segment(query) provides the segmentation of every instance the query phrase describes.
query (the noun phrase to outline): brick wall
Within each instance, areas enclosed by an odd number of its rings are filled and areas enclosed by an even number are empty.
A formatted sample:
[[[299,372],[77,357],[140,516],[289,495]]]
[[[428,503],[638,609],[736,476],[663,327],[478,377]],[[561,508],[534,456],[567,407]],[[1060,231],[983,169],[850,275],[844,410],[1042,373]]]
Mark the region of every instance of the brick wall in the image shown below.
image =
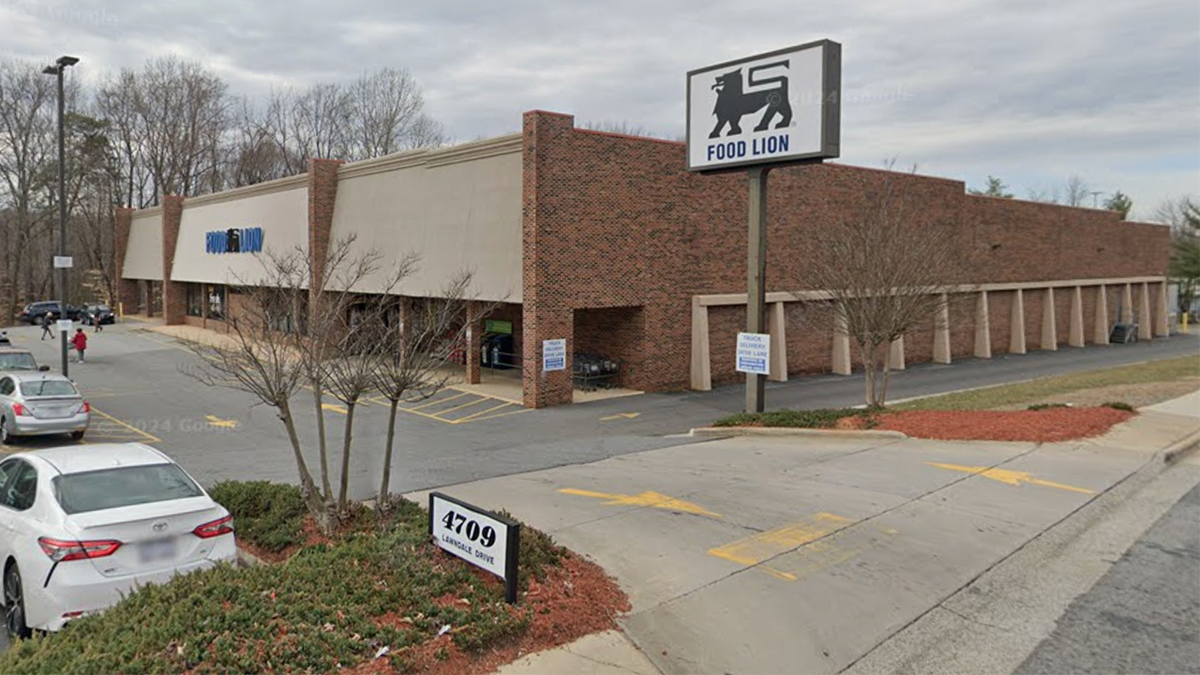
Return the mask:
[[[309,159],[307,176],[308,182],[308,248],[312,266],[313,278],[310,282],[316,285],[316,278],[322,274],[330,243],[330,238],[338,185],[337,171],[342,161],[323,159]]]
[[[644,348],[645,325],[643,307],[619,307],[615,308],[581,309],[574,312],[574,341],[576,353],[594,354],[618,361],[620,365],[620,385],[627,388],[642,389],[645,383],[641,354]]]
[[[116,281],[116,297],[109,300],[128,313],[136,313],[139,309],[140,304],[139,289],[137,280],[123,278],[124,261],[130,234],[133,208],[117,207],[114,212],[114,266]]]
[[[183,324],[186,313],[186,283],[170,281],[172,274],[174,256],[180,228],[184,198],[179,196],[164,196],[162,200],[163,266],[162,308],[165,325]]]
[[[540,340],[565,336],[570,354],[575,309],[642,305],[645,331],[638,379],[651,391],[688,387],[692,295],[745,292],[747,185],[744,173],[704,176],[686,173],[683,144],[574,129],[572,117],[537,111],[525,114],[523,233],[526,404],[536,406],[570,402],[570,381],[563,373],[540,374]],[[769,180],[768,291],[808,289],[802,257],[816,230],[861,203],[864,194],[889,179],[918,202],[931,221],[954,224],[967,263],[957,283],[976,283],[1160,275],[1167,271],[1168,228],[1119,221],[1115,213],[966,195],[963,182],[831,164],[774,169]],[[732,376],[728,348],[740,324],[726,309],[710,308],[714,384]],[[790,337],[804,340],[788,349],[791,372],[806,372],[819,357],[828,369],[828,335],[818,340],[789,324]],[[974,303],[953,305],[952,354],[960,358],[974,353]],[[1008,309],[1003,297],[991,314],[994,353],[1007,351]],[[1040,292],[1025,292],[1026,322],[1030,349],[1040,341]],[[921,334],[908,341],[909,361],[927,360],[933,336]],[[1060,321],[1069,321],[1070,294],[1056,291],[1059,302]],[[1059,340],[1066,342],[1069,324],[1060,325]]]

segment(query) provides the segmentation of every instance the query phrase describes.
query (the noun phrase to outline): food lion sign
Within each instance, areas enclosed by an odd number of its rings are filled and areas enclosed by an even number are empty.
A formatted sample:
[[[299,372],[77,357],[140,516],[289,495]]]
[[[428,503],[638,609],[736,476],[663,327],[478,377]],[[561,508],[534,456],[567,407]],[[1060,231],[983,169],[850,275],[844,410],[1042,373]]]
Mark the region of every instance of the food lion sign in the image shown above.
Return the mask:
[[[840,126],[841,44],[827,40],[814,42],[695,70],[688,73],[687,116],[687,168],[692,172],[809,159],[835,158],[839,156]]]
[[[520,524],[438,492],[431,492],[429,496],[429,530],[435,545],[464,560],[504,579],[506,587],[506,599],[510,604],[516,602],[518,577]]]

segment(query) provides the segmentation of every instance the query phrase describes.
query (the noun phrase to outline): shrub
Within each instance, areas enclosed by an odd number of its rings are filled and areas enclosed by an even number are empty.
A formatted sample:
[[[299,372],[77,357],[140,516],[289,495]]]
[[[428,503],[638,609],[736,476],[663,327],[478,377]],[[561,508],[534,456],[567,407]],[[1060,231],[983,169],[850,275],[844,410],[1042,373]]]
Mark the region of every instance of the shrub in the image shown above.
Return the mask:
[[[246,482],[234,481],[223,481],[212,487],[209,491],[211,497],[227,509],[234,516],[237,535],[241,540],[267,551],[278,552],[290,545],[300,541],[304,517],[307,511],[297,486],[259,481]]]
[[[784,410],[759,413],[740,413],[715,421],[713,425],[719,427],[754,426],[804,428],[834,428],[839,420],[848,417],[862,417],[867,420],[868,425],[872,425],[872,415],[878,410],[869,410],[845,408],[841,409],[794,410]]]
[[[519,589],[526,590],[531,576],[540,580],[544,578],[544,574],[552,567],[560,567],[565,552],[563,548],[557,545],[550,535],[522,523],[520,532],[519,553]],[[510,520],[518,520],[506,511],[502,509],[495,514]]]
[[[1041,403],[1037,404],[1028,405],[1027,410],[1034,411],[1056,408],[1061,408],[1070,407],[1070,405],[1066,403]]]

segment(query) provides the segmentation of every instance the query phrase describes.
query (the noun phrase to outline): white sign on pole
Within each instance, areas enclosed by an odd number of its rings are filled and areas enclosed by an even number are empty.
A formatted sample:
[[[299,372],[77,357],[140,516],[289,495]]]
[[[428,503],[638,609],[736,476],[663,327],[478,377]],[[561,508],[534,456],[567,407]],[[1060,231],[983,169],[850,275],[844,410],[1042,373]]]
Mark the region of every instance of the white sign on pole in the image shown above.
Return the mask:
[[[60,319],[56,321],[59,332],[68,332],[71,330],[73,322],[69,319]]]
[[[687,77],[687,168],[693,172],[803,159],[839,157],[840,129],[841,45],[827,39],[690,71]]]
[[[53,268],[73,268],[73,258],[70,256],[53,256]]]
[[[566,350],[566,339],[543,340],[543,371],[556,371],[565,370]]]
[[[765,375],[769,375],[770,334],[763,334],[739,332],[737,341],[736,360],[737,358],[736,370],[743,373]]]
[[[462,559],[504,579],[506,583],[506,599],[511,603],[516,602],[520,525],[516,522],[503,519],[489,512],[438,492],[429,494],[430,533],[437,546]]]

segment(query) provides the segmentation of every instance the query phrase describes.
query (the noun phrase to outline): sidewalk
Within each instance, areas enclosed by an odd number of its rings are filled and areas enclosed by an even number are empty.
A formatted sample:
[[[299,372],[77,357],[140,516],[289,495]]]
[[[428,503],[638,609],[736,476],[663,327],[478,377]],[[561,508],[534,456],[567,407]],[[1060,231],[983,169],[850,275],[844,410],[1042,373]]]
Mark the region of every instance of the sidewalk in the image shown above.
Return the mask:
[[[602,634],[510,664],[502,672],[646,673],[648,664],[663,672],[781,672],[836,673],[851,666],[1007,559],[1127,482],[1132,475],[1161,470],[1163,450],[1200,437],[1199,393],[1148,409],[1102,438],[1057,444],[947,442],[892,438],[730,438],[455,486],[442,491],[489,509],[504,508],[604,567],[629,594],[633,611],[619,620],[625,636]]]

